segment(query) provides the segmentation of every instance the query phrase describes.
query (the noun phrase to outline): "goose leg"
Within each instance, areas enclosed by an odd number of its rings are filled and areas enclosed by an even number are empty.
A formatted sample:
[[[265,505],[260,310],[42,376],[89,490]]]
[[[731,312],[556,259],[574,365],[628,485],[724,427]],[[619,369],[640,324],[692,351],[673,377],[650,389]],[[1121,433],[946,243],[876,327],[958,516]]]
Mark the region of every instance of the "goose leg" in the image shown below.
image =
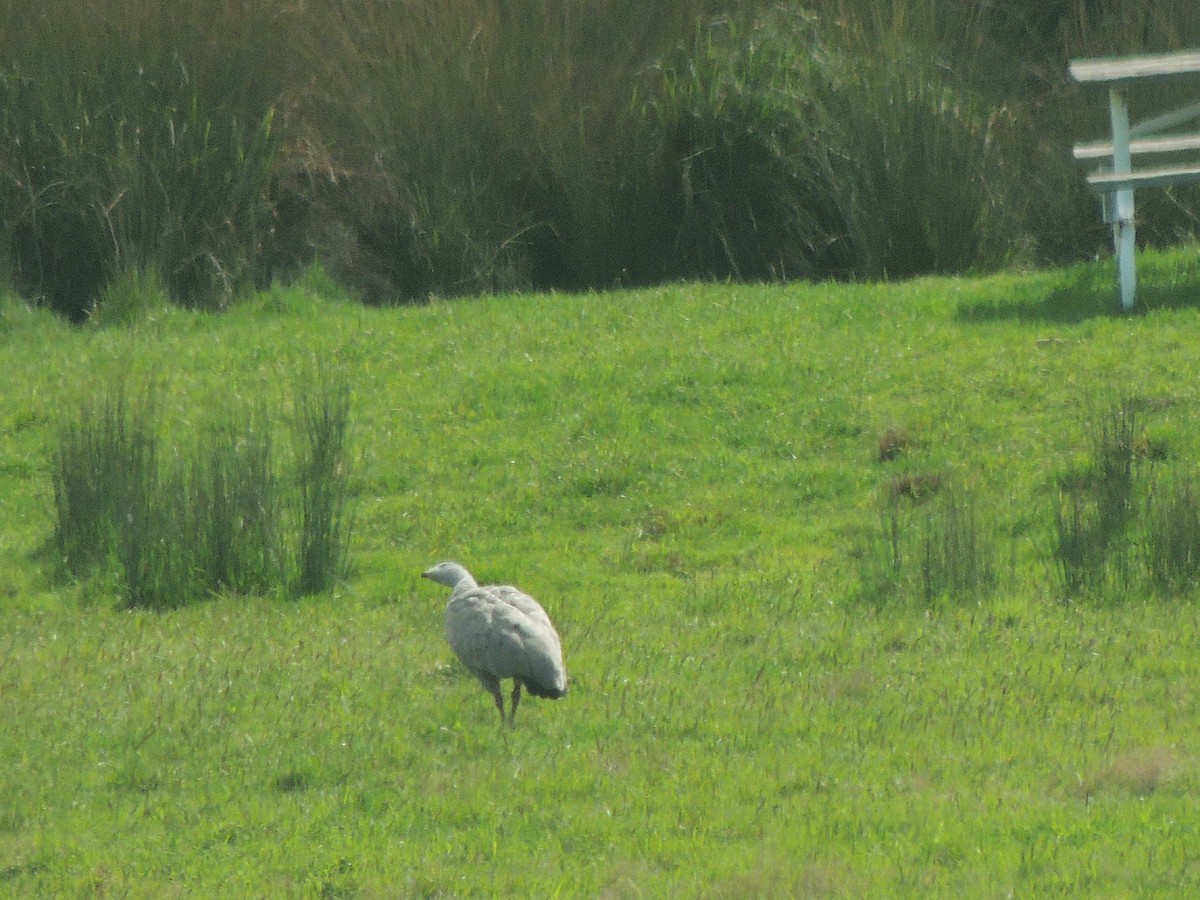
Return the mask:
[[[517,708],[520,699],[522,683],[520,679],[514,678],[514,684],[511,697],[511,708],[509,716],[509,720],[510,724],[514,721]]]
[[[503,697],[497,682],[497,687],[491,688],[491,692],[495,703],[499,711],[501,722],[503,725],[506,720],[503,701]]]

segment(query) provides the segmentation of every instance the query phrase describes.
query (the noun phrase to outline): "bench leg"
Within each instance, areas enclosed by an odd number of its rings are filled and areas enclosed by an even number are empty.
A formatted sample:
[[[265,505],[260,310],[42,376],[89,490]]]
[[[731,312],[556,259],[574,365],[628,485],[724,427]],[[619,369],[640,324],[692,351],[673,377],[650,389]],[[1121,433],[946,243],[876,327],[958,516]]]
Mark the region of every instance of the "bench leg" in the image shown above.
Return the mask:
[[[1120,296],[1122,308],[1127,311],[1134,306],[1136,286],[1135,231],[1134,220],[1134,191],[1130,189],[1116,191],[1113,198],[1115,207],[1113,221],[1114,252],[1117,260]],[[1113,139],[1113,171],[1117,174],[1127,174],[1131,171],[1130,130],[1128,106],[1121,88],[1114,86],[1110,91],[1110,110]]]
[[[1132,218],[1121,220],[1113,225],[1114,244],[1117,261],[1120,296],[1122,309],[1128,311],[1134,306],[1136,286],[1135,230]]]

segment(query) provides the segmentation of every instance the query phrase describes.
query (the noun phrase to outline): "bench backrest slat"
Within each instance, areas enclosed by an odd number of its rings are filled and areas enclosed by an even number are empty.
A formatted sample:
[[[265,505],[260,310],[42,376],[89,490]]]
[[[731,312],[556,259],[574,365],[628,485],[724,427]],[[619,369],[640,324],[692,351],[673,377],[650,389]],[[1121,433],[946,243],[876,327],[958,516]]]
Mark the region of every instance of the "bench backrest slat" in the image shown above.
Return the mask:
[[[1109,193],[1120,190],[1138,187],[1163,187],[1200,182],[1200,165],[1196,166],[1163,168],[1126,173],[1114,173],[1108,172],[1091,174],[1086,179],[1092,189],[1102,193]]]
[[[1117,58],[1101,58],[1072,60],[1069,65],[1069,72],[1072,78],[1081,83],[1096,82],[1112,83],[1154,77],[1168,77],[1200,73],[1200,50],[1174,53],[1146,55]]]
[[[1188,135],[1175,135],[1134,140],[1130,144],[1130,150],[1132,154],[1167,153],[1200,150],[1200,134],[1190,134]],[[1113,154],[1113,143],[1109,141],[1097,141],[1076,144],[1073,149],[1074,158],[1081,160],[1089,160],[1110,158]]]

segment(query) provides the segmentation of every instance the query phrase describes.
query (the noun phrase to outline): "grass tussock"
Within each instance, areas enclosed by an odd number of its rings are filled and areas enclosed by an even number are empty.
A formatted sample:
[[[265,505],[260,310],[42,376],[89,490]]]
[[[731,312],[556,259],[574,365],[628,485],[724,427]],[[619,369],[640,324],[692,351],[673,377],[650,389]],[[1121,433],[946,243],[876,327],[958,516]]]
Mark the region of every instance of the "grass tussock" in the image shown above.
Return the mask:
[[[305,595],[328,592],[345,571],[348,548],[346,429],[349,416],[349,395],[343,384],[330,381],[300,401],[301,425],[294,488],[286,484],[274,438],[275,423],[265,411],[234,414],[205,426],[192,445],[165,445],[157,412],[157,390],[147,389],[132,401],[122,385],[83,407],[60,425],[54,468],[56,511],[55,541],[67,571],[78,578],[109,571],[119,576],[125,603],[131,607],[157,609],[178,607],[220,592],[263,594],[285,591]]]
[[[894,482],[888,486],[881,508],[879,529],[858,551],[861,598],[870,603],[916,603],[929,606],[946,599],[953,603],[975,603],[990,595],[996,585],[996,543],[987,520],[980,513],[978,499],[964,488],[948,485],[939,475],[935,487],[915,488],[922,481],[916,477],[903,482],[908,489],[899,491]]]
[[[1129,587],[1132,546],[1128,528],[1135,510],[1135,447],[1138,436],[1138,415],[1136,405],[1128,398],[1111,407],[1110,411],[1093,419],[1089,425],[1091,449],[1090,459],[1083,469],[1060,481],[1060,504],[1056,511],[1056,536],[1055,555],[1067,595],[1098,592],[1110,586],[1123,591]]]
[[[1092,419],[1088,425],[1090,454],[1085,464],[1058,480],[1058,504],[1055,517],[1053,555],[1064,593],[1070,597],[1086,596],[1124,599],[1143,591],[1171,597],[1189,595],[1200,575],[1200,498],[1192,472],[1171,459],[1166,443],[1146,435],[1144,419],[1157,405],[1128,396],[1105,413]]]
[[[1191,471],[1174,464],[1162,437],[1147,437],[1145,417],[1170,406],[1128,396],[1086,421],[1087,454],[1056,481],[1045,554],[1063,597],[1128,601],[1139,596],[1188,597],[1200,580],[1200,490]],[[985,596],[997,586],[998,533],[992,517],[981,512],[989,501],[965,494],[940,470],[915,470],[892,475],[883,482],[879,528],[865,533],[856,551],[862,597],[874,603],[911,600],[929,604],[943,596]],[[887,429],[879,439],[878,462],[892,463],[908,445],[896,429]],[[1015,545],[1004,552],[1009,559],[1018,554]]]
[[[1157,478],[1150,489],[1146,504],[1145,563],[1154,588],[1165,595],[1186,595],[1200,585],[1200,484],[1193,473],[1176,471]]]
[[[911,450],[914,443],[912,435],[905,427],[897,425],[890,425],[882,431],[878,439],[877,459],[881,462],[889,462],[896,459],[906,452]]]
[[[71,574],[81,576],[102,563],[121,546],[125,525],[139,528],[137,538],[146,539],[144,518],[130,516],[131,509],[145,508],[157,482],[159,449],[158,424],[152,394],[130,402],[124,387],[118,387],[99,400],[86,403],[60,427],[54,461],[54,492],[57,521],[55,536],[63,560]]]
[[[229,422],[212,424],[202,435],[187,478],[189,492],[186,505],[189,519],[185,533],[195,544],[192,549],[197,581],[214,589],[244,594],[262,594],[277,589],[284,580],[285,525],[282,511],[285,495],[281,483],[270,418],[261,411],[246,417],[238,427]]]
[[[348,504],[349,493],[347,444],[350,415],[350,385],[330,374],[321,374],[311,388],[299,388],[296,409],[297,481],[300,500],[300,531],[295,590],[302,595],[327,593],[345,572],[348,557],[351,522]]]
[[[278,4],[255,2],[218,5],[188,2],[162,7],[135,0],[45,6],[6,1],[0,8],[6,24],[0,72],[0,137],[6,148],[0,159],[0,210],[4,212],[6,250],[11,253],[17,286],[74,319],[82,318],[101,298],[101,289],[113,277],[143,269],[156,269],[177,302],[219,308],[262,266],[264,245],[272,226],[271,183],[278,174],[282,133],[275,120],[295,61],[294,24]]]

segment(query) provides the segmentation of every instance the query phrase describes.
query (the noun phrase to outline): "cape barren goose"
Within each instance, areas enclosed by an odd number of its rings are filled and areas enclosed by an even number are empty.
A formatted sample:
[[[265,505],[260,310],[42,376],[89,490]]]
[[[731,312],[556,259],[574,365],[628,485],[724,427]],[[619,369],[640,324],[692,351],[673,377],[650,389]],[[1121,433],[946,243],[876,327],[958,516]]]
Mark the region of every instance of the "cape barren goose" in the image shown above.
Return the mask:
[[[505,713],[500,684],[502,679],[513,678],[513,685],[508,722],[513,722],[523,686],[534,696],[556,699],[567,694],[567,681],[559,636],[545,611],[536,600],[512,586],[480,586],[466,569],[456,562],[444,561],[425,571],[422,575],[453,590],[445,612],[445,625],[448,642],[459,659],[480,681],[492,695],[504,723]]]

